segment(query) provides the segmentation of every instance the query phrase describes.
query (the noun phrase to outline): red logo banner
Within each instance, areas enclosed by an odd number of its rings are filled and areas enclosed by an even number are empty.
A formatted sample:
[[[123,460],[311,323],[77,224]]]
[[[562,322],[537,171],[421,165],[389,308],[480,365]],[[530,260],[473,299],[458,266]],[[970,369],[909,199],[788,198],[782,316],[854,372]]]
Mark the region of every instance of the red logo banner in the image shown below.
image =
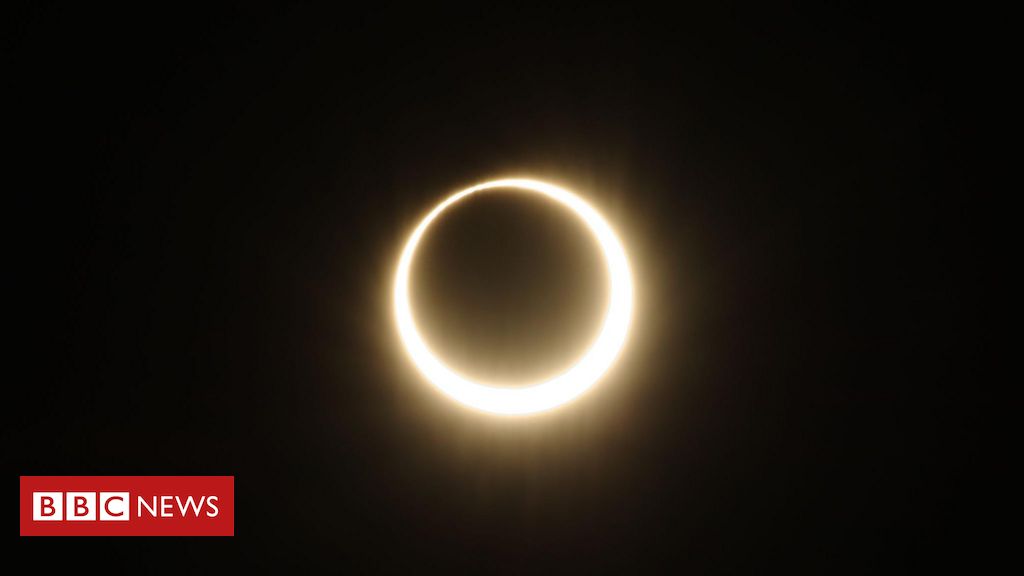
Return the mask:
[[[234,536],[234,476],[20,476],[20,535],[25,536]]]

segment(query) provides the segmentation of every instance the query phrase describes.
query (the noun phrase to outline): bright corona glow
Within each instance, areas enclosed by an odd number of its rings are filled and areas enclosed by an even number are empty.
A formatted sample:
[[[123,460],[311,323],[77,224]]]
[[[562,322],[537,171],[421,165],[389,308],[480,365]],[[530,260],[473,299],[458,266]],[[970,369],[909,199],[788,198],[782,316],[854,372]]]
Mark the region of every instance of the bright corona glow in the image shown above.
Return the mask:
[[[624,248],[611,227],[597,211],[576,194],[555,185],[529,179],[504,179],[483,183],[453,194],[439,204],[419,223],[406,243],[399,261],[394,287],[394,311],[401,340],[419,371],[434,385],[450,397],[466,405],[485,411],[500,414],[525,414],[548,410],[574,399],[593,385],[611,367],[624,344],[631,320],[633,301],[633,284],[629,265]],[[475,193],[499,188],[511,188],[542,195],[568,208],[583,221],[595,237],[603,252],[607,268],[610,289],[607,309],[599,334],[579,361],[566,371],[546,381],[511,387],[473,382],[447,366],[430,350],[418,330],[413,318],[409,294],[410,269],[416,249],[429,226],[447,208]]]

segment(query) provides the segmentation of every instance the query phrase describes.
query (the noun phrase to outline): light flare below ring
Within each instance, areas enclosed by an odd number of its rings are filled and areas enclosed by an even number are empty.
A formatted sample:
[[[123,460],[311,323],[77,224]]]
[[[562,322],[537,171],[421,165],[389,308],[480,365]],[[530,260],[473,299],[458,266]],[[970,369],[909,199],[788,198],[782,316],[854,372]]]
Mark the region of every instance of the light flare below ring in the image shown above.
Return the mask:
[[[525,179],[502,179],[479,184],[452,195],[436,206],[418,225],[404,246],[398,265],[394,286],[394,311],[400,337],[416,367],[433,385],[458,402],[483,411],[499,414],[527,414],[551,409],[572,400],[590,388],[614,363],[625,342],[631,321],[633,302],[633,282],[625,250],[613,230],[600,214],[579,196],[563,188],[540,181]],[[510,188],[540,194],[558,202],[580,217],[595,237],[604,254],[610,286],[608,304],[600,331],[590,347],[575,365],[564,372],[548,380],[516,387],[504,387],[474,382],[448,367],[431,351],[417,329],[410,304],[409,289],[410,269],[416,249],[428,227],[443,211],[457,202],[475,193],[498,188]]]

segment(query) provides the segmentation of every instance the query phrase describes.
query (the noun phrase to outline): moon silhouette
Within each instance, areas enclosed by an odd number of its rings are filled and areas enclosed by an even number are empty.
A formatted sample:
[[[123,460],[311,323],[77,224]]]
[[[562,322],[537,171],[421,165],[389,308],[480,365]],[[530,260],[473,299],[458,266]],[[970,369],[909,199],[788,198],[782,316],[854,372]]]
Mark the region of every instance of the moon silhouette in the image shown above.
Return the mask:
[[[616,234],[600,213],[578,195],[562,187],[531,179],[500,179],[476,185],[451,195],[434,207],[419,223],[406,242],[398,263],[393,294],[395,319],[401,340],[409,356],[418,370],[432,385],[451,398],[467,406],[490,413],[507,415],[528,414],[549,410],[573,400],[592,387],[615,362],[627,338],[632,318],[634,289],[632,276],[625,249]],[[595,238],[604,255],[609,285],[609,296],[600,330],[591,345],[579,360],[566,371],[545,381],[521,383],[511,386],[472,381],[447,365],[429,348],[416,326],[410,302],[410,270],[418,245],[432,223],[454,204],[477,193],[504,188],[542,195],[565,207],[582,220]]]

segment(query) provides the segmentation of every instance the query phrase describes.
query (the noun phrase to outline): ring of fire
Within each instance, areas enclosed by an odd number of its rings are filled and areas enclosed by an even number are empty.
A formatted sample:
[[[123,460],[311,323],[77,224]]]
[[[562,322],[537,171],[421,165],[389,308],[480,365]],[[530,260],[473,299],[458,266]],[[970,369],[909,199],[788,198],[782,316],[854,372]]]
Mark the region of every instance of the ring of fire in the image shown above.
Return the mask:
[[[614,363],[625,342],[631,321],[633,304],[633,281],[625,250],[611,227],[599,213],[579,196],[563,188],[540,181],[525,179],[502,179],[479,184],[451,195],[436,206],[420,222],[406,242],[399,261],[393,289],[394,313],[400,338],[414,364],[424,377],[442,392],[462,404],[487,412],[499,414],[527,414],[551,409],[576,398],[592,386]],[[509,188],[542,195],[558,203],[579,217],[594,236],[603,253],[609,281],[609,297],[604,319],[598,334],[584,355],[569,369],[548,380],[511,387],[474,382],[449,367],[432,352],[417,329],[410,304],[409,289],[410,270],[417,247],[428,228],[448,207],[476,193],[499,188]]]

